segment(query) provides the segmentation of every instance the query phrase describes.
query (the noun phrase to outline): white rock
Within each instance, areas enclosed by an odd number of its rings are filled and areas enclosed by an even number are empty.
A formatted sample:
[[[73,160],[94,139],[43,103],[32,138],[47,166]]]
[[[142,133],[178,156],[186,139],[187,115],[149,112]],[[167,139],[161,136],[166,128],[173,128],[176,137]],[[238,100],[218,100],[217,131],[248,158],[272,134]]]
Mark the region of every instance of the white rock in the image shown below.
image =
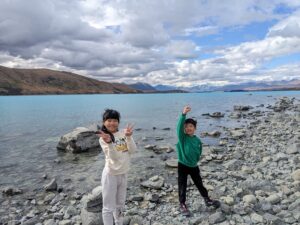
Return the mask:
[[[258,201],[257,200],[255,196],[253,195],[246,195],[243,197],[243,201],[247,203],[254,204]]]
[[[280,202],[281,201],[280,196],[277,195],[277,194],[273,194],[271,195],[265,199],[267,201],[271,203],[271,204],[275,204]]]
[[[291,176],[292,176],[293,180],[296,181],[300,181],[300,169],[299,169],[295,171],[294,171]]]

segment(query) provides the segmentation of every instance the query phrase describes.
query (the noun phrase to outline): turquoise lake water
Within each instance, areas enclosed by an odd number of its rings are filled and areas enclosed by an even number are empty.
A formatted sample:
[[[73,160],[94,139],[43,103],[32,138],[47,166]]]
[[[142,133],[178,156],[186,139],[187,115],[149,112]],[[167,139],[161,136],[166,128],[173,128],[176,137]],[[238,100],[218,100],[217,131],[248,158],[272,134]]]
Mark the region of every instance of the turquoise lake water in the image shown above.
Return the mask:
[[[184,105],[189,104],[192,108],[190,115],[198,119],[197,135],[204,131],[217,130],[219,126],[241,126],[243,122],[238,123],[227,117],[233,109],[233,105],[251,105],[256,110],[267,110],[266,105],[275,103],[275,99],[283,96],[300,98],[300,92],[294,91],[286,92],[254,92],[248,93],[242,92],[222,93],[224,92],[176,94],[134,94],[112,95],[60,95],[38,96],[0,96],[0,186],[16,185],[22,188],[32,186],[38,188],[44,181],[40,179],[44,173],[52,175],[75,180],[74,185],[85,185],[90,182],[99,182],[100,171],[103,165],[103,154],[88,154],[82,155],[79,161],[72,161],[69,155],[58,152],[56,146],[61,135],[65,134],[80,126],[88,126],[94,123],[100,123],[102,112],[107,108],[112,108],[121,112],[121,121],[120,128],[125,127],[126,123],[134,123],[136,128],[141,128],[133,134],[140,150],[133,162],[138,161],[136,165],[142,165],[144,151],[142,146],[153,142],[152,138],[159,136],[164,138],[161,144],[175,145],[176,139],[175,129],[178,116],[181,112]],[[225,117],[220,119],[212,119],[201,115],[205,113],[212,113],[217,111],[225,113]],[[149,143],[142,143],[143,137],[149,137]],[[52,162],[59,158],[63,162],[59,165]],[[262,103],[266,107],[256,107]],[[210,144],[211,140],[202,140]],[[168,127],[170,131],[163,131]],[[153,131],[153,127],[158,128]]]

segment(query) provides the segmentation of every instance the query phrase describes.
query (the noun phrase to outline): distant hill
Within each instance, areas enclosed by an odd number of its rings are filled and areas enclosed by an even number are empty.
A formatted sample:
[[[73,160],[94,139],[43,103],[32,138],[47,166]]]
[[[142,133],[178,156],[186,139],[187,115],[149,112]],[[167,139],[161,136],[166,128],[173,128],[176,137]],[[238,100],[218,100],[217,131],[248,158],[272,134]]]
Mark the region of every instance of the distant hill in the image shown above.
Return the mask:
[[[154,87],[149,84],[140,82],[132,84],[129,84],[127,85],[137,90],[146,91],[157,91]]]
[[[190,91],[179,89],[181,88],[172,87],[174,88],[168,88],[162,89],[156,88],[157,86],[154,87],[147,83],[146,83],[138,82],[140,83],[129,84],[130,87],[134,88],[143,92],[144,93],[186,93]],[[165,86],[163,85],[158,85],[161,86]],[[171,87],[170,85],[169,87]]]
[[[268,82],[249,82],[238,84],[220,86],[206,85],[196,85],[191,87],[185,88],[187,87],[180,87],[164,85],[160,85],[154,86],[157,90],[163,91],[172,90],[177,90],[179,89],[191,92],[200,92],[221,91],[262,91],[283,90],[300,90],[300,80],[294,79],[289,81],[285,80]]]
[[[86,94],[109,93],[137,93],[141,92],[137,90],[124,84],[114,84],[93,79],[83,76],[68,72],[61,71],[57,71],[46,69],[17,69],[0,66],[0,95],[21,95],[44,94]]]

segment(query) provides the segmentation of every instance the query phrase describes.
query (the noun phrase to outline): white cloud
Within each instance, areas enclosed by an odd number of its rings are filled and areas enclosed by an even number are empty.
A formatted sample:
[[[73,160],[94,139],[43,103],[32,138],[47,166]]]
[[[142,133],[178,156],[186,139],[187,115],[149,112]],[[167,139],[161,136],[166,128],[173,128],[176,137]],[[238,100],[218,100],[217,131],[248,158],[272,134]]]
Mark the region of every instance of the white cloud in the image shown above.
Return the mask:
[[[103,0],[70,1],[64,0],[9,0],[0,1],[0,64],[15,67],[44,67],[52,69],[60,69],[95,77],[101,80],[125,82],[142,81],[154,84],[162,83],[187,86],[195,84],[236,82],[249,79],[259,79],[264,74],[273,75],[263,68],[263,64],[275,58],[300,52],[300,30],[299,1],[293,0],[277,0],[273,1],[265,0],[224,1],[214,0],[206,1],[192,0],[188,3],[184,0],[172,1],[168,0],[138,1],[133,0],[123,1],[113,0],[109,1]],[[279,21],[269,31],[265,38],[257,41],[240,43],[233,46],[218,46],[218,50],[208,51],[203,44],[195,39],[256,22],[271,21]],[[282,65],[277,73],[276,67],[272,70],[276,75],[286,68],[293,68],[294,73],[289,75],[294,77],[299,67]],[[212,53],[218,55],[207,59],[198,59],[203,53]],[[284,13],[277,9],[283,6],[293,13]]]
[[[165,52],[168,56],[173,57],[179,59],[188,59],[197,57],[197,46],[194,42],[187,40],[182,41],[176,40],[176,41],[174,40],[169,43],[165,50]]]
[[[299,10],[291,16],[281,21],[270,29],[268,35],[270,37],[278,36],[285,37],[296,37],[300,38],[300,10]]]

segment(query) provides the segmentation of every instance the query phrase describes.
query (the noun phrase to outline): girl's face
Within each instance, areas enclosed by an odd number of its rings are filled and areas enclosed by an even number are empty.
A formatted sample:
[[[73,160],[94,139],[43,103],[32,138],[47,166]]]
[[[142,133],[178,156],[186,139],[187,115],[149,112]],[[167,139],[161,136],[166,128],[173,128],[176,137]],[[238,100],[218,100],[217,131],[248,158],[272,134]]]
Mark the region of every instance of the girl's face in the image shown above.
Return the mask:
[[[188,123],[184,125],[185,133],[188,135],[193,136],[195,132],[196,129],[194,125],[190,123]]]
[[[107,129],[109,132],[114,133],[118,131],[119,121],[116,119],[107,119],[103,124]]]

